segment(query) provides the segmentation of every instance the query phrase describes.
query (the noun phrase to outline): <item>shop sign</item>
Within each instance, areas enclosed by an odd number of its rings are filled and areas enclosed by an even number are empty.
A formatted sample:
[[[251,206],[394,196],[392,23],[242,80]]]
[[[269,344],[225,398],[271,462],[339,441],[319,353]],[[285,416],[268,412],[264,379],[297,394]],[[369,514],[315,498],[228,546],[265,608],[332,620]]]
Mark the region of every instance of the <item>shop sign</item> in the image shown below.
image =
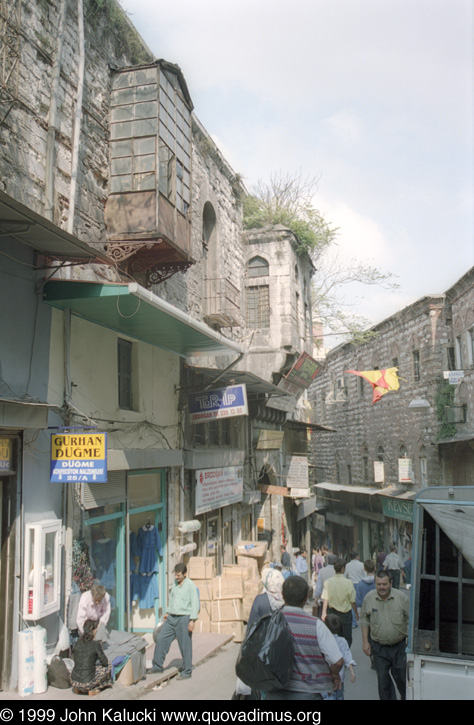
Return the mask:
[[[248,415],[248,409],[246,389],[246,385],[236,385],[225,388],[199,392],[188,396],[188,404],[191,423],[200,423],[212,420]]]
[[[384,483],[385,478],[384,471],[384,462],[380,461],[374,461],[374,482],[377,483]]]
[[[303,352],[295,363],[286,377],[287,380],[305,389],[309,388],[316,376],[321,366],[318,362],[307,353]]]
[[[309,484],[309,475],[308,458],[304,456],[287,456],[286,460],[287,470],[287,487],[302,488],[308,489]]]
[[[399,479],[399,483],[413,483],[413,471],[412,460],[407,458],[398,459]]]
[[[12,473],[12,438],[0,438],[0,475],[5,474],[3,475]]]
[[[82,433],[52,434],[51,439],[51,459],[50,482],[66,483],[68,482],[107,483],[107,433],[84,432]]]
[[[455,371],[444,371],[443,374],[444,379],[448,380],[448,384],[454,385],[458,384],[463,381],[464,377],[464,370],[457,370]]]
[[[267,495],[280,495],[286,497],[291,497],[291,492],[289,488],[285,487],[280,487],[271,485],[263,484],[258,484],[261,492]]]
[[[196,507],[195,514],[198,515],[236,503],[241,502],[243,498],[243,467],[226,467],[224,468],[205,469],[196,471]]]
[[[259,437],[257,445],[257,449],[262,450],[270,450],[274,449],[276,450],[280,449],[283,441],[284,433],[283,431],[270,430],[264,429],[260,429]]]
[[[414,511],[414,503],[415,502],[401,499],[384,497],[382,503],[382,509],[385,516],[411,522],[413,521]]]
[[[324,515],[315,513],[313,516],[313,525],[315,529],[319,531],[324,532],[326,531],[326,519]]]

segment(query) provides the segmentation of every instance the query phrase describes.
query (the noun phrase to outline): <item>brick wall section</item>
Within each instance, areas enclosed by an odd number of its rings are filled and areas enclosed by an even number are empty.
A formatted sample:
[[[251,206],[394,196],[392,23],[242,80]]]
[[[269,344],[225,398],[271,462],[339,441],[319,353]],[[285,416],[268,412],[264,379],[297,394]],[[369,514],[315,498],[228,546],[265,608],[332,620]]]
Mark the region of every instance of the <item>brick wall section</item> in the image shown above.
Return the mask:
[[[374,482],[373,462],[377,460],[379,449],[383,448],[386,484],[396,484],[398,480],[398,458],[405,449],[414,464],[416,486],[421,484],[420,458],[427,458],[429,484],[441,483],[436,446],[432,445],[438,435],[439,425],[435,409],[436,392],[442,379],[442,371],[447,369],[447,348],[450,344],[450,311],[444,295],[425,297],[373,328],[377,335],[375,339],[361,346],[345,344],[329,352],[324,367],[309,390],[317,421],[336,429],[337,433],[315,433],[313,441],[313,453],[318,482],[335,481],[345,484],[349,483],[369,485]],[[368,382],[344,372],[349,369],[364,370],[392,367],[397,359],[399,369],[400,391],[387,393],[379,402],[372,404],[372,388]],[[422,415],[411,412],[407,406],[415,398],[426,398],[431,404],[431,411]],[[416,380],[413,354],[419,351],[420,367],[419,380]]]

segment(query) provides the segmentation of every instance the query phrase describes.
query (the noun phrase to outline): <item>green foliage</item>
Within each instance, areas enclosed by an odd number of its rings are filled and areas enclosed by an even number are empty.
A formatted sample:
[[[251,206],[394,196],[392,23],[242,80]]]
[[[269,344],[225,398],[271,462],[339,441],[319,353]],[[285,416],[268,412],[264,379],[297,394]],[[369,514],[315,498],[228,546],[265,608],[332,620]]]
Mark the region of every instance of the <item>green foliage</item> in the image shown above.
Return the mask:
[[[447,408],[451,407],[454,403],[455,393],[455,388],[443,379],[438,384],[438,389],[435,398],[435,405],[437,418],[440,424],[437,440],[451,437],[456,434],[456,426],[452,423],[447,422],[447,415],[446,417]]]
[[[318,257],[335,239],[337,231],[328,224],[320,213],[313,205],[313,199],[316,184],[316,180],[302,180],[300,176],[291,176],[279,174],[271,175],[268,185],[261,182],[252,190],[252,194],[244,199],[244,229],[262,228],[266,226],[283,225],[292,231],[298,239],[298,253],[308,253],[313,259]]]
[[[89,0],[89,4],[86,13],[87,20],[91,23],[94,28],[103,28],[104,32],[114,37],[117,54],[126,56],[131,65],[136,65],[145,64],[153,61],[151,54],[147,51],[139,34],[128,21],[125,10],[120,5],[118,0]]]
[[[299,175],[293,176],[281,174],[272,174],[268,183],[259,182],[252,190],[251,195],[246,197],[243,204],[244,228],[251,229],[282,224],[294,233],[298,241],[298,253],[308,253],[317,268],[313,283],[313,307],[316,317],[323,323],[325,340],[335,336],[342,336],[357,345],[363,344],[378,336],[376,332],[367,329],[370,325],[369,321],[357,315],[353,308],[345,304],[339,295],[345,286],[354,283],[366,286],[376,286],[392,289],[397,287],[394,274],[382,272],[376,268],[362,263],[355,259],[340,258],[337,253],[337,239],[338,229],[331,226],[314,206],[318,179],[304,179]]]

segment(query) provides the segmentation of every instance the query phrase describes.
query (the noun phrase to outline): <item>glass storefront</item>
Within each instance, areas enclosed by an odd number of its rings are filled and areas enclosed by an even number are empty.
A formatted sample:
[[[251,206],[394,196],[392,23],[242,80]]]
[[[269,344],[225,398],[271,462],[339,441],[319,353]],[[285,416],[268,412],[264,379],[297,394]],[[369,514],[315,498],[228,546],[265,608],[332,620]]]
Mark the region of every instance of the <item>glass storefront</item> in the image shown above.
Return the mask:
[[[165,612],[166,602],[166,508],[165,471],[161,470],[127,472],[127,501],[96,507],[85,512],[85,538],[89,548],[92,573],[105,587],[111,598],[112,611],[110,621],[111,628],[136,632],[153,631],[156,624]]]

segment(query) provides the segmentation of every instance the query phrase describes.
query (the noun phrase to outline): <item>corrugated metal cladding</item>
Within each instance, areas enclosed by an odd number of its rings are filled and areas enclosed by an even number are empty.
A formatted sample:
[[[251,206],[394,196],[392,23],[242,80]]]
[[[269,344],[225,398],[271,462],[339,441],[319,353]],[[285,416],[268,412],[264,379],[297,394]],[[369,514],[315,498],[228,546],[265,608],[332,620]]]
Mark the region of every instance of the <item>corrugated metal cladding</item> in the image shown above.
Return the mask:
[[[126,484],[127,478],[126,471],[108,471],[108,483],[98,483],[84,484],[82,493],[83,501],[83,507],[87,510],[110,504],[124,503],[126,500]]]

